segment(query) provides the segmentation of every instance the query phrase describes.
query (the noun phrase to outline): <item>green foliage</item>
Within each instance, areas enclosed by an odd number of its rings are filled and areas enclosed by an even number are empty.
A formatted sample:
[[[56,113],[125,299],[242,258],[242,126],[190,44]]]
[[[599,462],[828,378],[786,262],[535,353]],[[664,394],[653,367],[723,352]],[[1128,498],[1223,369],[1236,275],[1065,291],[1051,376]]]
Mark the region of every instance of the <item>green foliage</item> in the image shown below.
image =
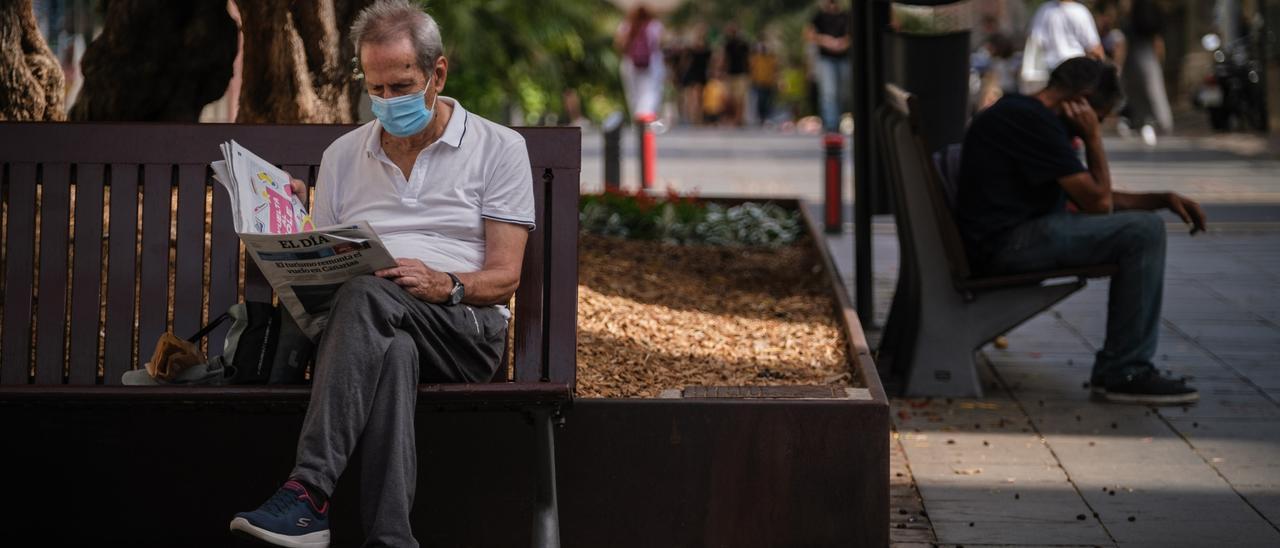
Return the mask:
[[[641,240],[655,240],[671,244],[701,244],[725,246],[779,247],[794,243],[804,231],[799,213],[787,210],[775,204],[749,202],[731,207],[669,193],[664,197],[656,198],[642,192],[632,194],[610,190],[604,194],[584,196],[581,201],[580,226],[585,233]]]
[[[617,75],[618,57],[611,45],[613,31],[621,15],[608,0],[540,0],[534,4],[523,0],[421,0],[439,24],[450,66],[448,93],[461,99],[469,110],[491,119],[521,124],[536,123],[549,113],[555,113],[563,120],[562,92],[569,89],[577,90],[588,116],[597,117],[621,106],[621,91]],[[526,115],[526,120],[508,120],[508,113],[516,106]]]

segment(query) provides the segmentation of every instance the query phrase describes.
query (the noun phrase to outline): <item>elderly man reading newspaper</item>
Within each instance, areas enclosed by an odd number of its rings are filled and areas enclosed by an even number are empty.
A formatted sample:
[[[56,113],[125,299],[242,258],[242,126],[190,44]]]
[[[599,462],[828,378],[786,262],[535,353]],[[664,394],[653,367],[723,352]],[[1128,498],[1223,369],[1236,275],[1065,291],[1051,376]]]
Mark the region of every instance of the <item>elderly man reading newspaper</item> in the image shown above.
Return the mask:
[[[355,451],[361,451],[363,489],[359,501],[336,501],[359,505],[368,546],[418,546],[410,530],[409,515],[415,492],[417,467],[413,419],[418,382],[484,382],[494,374],[504,350],[508,313],[504,306],[517,288],[524,247],[535,218],[531,171],[525,143],[517,133],[467,112],[459,101],[442,96],[449,70],[436,22],[406,0],[379,0],[359,13],[351,32],[376,119],[339,138],[323,153],[312,215],[317,226],[368,221],[399,265],[347,281],[338,292],[319,343],[311,400],[298,443],[295,466],[283,486],[258,509],[236,514],[230,529],[279,546],[329,546],[328,498]]]

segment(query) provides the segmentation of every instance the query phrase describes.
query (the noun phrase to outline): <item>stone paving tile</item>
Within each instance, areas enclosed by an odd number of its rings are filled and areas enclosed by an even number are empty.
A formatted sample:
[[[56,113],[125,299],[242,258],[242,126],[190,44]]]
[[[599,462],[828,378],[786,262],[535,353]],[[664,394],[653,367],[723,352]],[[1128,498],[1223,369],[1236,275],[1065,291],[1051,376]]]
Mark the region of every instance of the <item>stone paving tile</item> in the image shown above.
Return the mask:
[[[939,542],[972,547],[976,543],[999,545],[1034,545],[1052,541],[1053,545],[1112,545],[1111,539],[1095,520],[1078,520],[1073,516],[1064,519],[1052,520],[1017,521],[956,521],[934,522]]]
[[[1204,459],[1274,526],[1280,526],[1280,458],[1280,420],[1264,420],[1172,418],[1168,421]]]

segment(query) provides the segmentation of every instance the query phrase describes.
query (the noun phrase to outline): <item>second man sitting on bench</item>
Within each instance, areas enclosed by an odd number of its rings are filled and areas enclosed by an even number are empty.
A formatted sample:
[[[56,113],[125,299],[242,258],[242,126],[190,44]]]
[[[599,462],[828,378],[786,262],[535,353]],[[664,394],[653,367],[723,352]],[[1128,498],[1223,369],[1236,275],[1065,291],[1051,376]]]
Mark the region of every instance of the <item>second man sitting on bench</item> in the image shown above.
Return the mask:
[[[964,139],[958,186],[957,219],[971,263],[985,274],[1004,274],[1111,263],[1119,266],[1110,283],[1105,344],[1096,356],[1090,381],[1094,393],[1107,401],[1146,404],[1179,404],[1197,401],[1198,391],[1181,380],[1161,376],[1151,361],[1157,347],[1166,252],[1164,221],[1153,211],[1168,208],[1193,227],[1192,233],[1204,230],[1205,216],[1197,203],[1176,193],[1130,193],[1114,191],[1099,124],[1123,99],[1114,65],[1082,57],[1066,60],[1053,71],[1047,87],[1033,96],[1007,95],[974,119]],[[1083,140],[1088,166],[1081,162],[1072,143],[1074,136]],[[1080,212],[1067,211],[1068,199]]]

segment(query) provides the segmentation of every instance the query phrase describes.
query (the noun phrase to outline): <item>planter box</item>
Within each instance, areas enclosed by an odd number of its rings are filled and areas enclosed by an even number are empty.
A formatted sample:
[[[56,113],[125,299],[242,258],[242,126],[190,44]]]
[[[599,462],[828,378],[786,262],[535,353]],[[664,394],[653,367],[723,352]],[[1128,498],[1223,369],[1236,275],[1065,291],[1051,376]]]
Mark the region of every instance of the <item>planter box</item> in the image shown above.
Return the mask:
[[[577,399],[564,415],[565,425],[556,433],[562,539],[565,546],[883,546],[888,544],[888,406],[859,323],[815,225],[805,213],[807,226],[828,274],[849,343],[855,389],[796,394],[805,398],[768,398],[759,390],[696,395],[717,397],[650,399]],[[212,405],[118,406],[87,415],[71,406],[54,413],[48,408],[0,408],[8,537],[36,531],[69,544],[149,546],[227,546],[227,525],[233,513],[259,505],[289,473],[304,409],[297,405]],[[419,483],[414,518],[417,537],[426,546],[528,546],[531,515],[533,432],[519,415],[505,412],[437,413],[424,411],[418,415]],[[339,485],[333,517],[336,546],[357,546],[360,535],[357,482],[352,473]],[[804,212],[798,203],[774,201]]]

